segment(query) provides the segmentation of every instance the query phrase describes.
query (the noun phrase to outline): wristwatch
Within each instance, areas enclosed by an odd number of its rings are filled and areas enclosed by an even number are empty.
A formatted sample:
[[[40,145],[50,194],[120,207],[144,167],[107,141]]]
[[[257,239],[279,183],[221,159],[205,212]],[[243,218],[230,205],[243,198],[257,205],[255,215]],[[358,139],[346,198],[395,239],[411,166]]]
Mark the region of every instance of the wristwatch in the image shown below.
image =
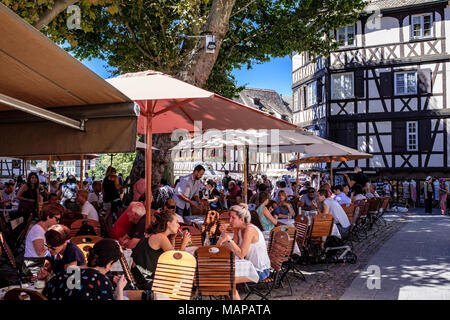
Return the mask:
[[[227,243],[231,243],[233,240],[234,239],[231,239],[227,240]]]

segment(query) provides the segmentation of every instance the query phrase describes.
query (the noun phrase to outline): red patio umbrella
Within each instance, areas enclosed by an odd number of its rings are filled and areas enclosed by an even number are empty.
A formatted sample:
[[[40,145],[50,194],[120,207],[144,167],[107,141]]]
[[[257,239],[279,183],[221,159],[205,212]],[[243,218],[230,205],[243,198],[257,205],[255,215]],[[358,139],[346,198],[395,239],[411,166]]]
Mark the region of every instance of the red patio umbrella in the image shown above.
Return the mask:
[[[272,129],[289,130],[298,129],[297,126],[231,100],[189,84],[159,72],[149,70],[144,72],[130,73],[106,80],[124,94],[137,103],[140,107],[140,115],[138,121],[138,133],[147,135],[147,150],[152,150],[152,133],[170,133],[177,129],[185,129],[191,132],[195,131],[194,126],[194,121],[201,121],[201,129],[216,129],[220,130],[231,129]],[[151,194],[151,174],[152,152],[146,152],[146,191],[147,197],[150,201],[146,201],[146,227],[150,224],[151,218],[151,198],[147,195]]]

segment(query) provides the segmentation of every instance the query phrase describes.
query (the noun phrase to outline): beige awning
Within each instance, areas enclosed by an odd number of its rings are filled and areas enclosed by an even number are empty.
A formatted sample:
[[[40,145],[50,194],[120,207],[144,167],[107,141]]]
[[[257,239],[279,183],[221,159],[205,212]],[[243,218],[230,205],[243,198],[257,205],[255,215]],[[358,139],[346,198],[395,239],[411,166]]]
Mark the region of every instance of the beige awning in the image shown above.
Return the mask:
[[[0,128],[2,135],[0,142],[0,156],[58,154],[80,154],[134,152],[136,143],[137,119],[134,104],[130,99],[93,72],[5,6],[0,3]],[[79,130],[67,125],[71,122],[80,124]]]

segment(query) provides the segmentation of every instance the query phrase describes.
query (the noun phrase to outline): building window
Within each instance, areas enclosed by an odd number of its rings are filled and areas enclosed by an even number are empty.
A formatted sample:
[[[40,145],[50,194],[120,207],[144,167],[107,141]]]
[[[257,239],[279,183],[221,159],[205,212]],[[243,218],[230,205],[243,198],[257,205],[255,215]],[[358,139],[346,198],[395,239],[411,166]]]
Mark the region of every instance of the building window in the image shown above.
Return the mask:
[[[407,151],[418,151],[418,138],[417,140],[418,135],[417,130],[418,132],[418,122],[416,121],[409,121],[411,122],[407,122],[406,130],[407,130],[406,134],[407,138]]]
[[[411,34],[413,39],[418,39],[432,36],[432,29],[433,23],[431,14],[427,14],[425,15],[417,15],[412,17],[412,26]]]
[[[337,29],[337,40],[338,44],[340,47],[353,46],[355,45],[355,27],[354,25],[351,25]]]
[[[353,73],[344,73],[342,74],[338,74],[332,75],[332,97],[334,100],[347,99],[351,98],[354,96],[353,81]]]
[[[317,85],[316,81],[312,82],[313,83],[308,84],[307,91],[307,107],[314,106],[312,105],[316,104],[317,99],[316,95],[317,91],[316,86]]]
[[[417,92],[417,73],[418,72],[415,71],[411,72],[403,72],[395,73],[395,94],[398,95],[416,94]]]

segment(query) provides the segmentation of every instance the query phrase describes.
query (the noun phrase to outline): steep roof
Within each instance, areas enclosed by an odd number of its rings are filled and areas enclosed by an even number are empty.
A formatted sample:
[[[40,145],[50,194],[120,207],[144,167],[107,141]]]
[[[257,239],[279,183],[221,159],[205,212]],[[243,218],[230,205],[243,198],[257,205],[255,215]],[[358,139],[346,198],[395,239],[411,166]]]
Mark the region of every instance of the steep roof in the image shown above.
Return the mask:
[[[249,107],[255,108],[264,112],[271,113],[275,112],[283,116],[287,117],[288,122],[292,119],[292,111],[290,107],[290,102],[289,102],[292,98],[281,97],[275,90],[265,89],[250,88],[246,88],[241,92],[236,100],[244,104]]]
[[[369,4],[377,6],[380,10],[393,9],[395,9],[405,7],[423,5],[427,4],[443,2],[447,2],[448,1],[436,0],[371,0]]]

